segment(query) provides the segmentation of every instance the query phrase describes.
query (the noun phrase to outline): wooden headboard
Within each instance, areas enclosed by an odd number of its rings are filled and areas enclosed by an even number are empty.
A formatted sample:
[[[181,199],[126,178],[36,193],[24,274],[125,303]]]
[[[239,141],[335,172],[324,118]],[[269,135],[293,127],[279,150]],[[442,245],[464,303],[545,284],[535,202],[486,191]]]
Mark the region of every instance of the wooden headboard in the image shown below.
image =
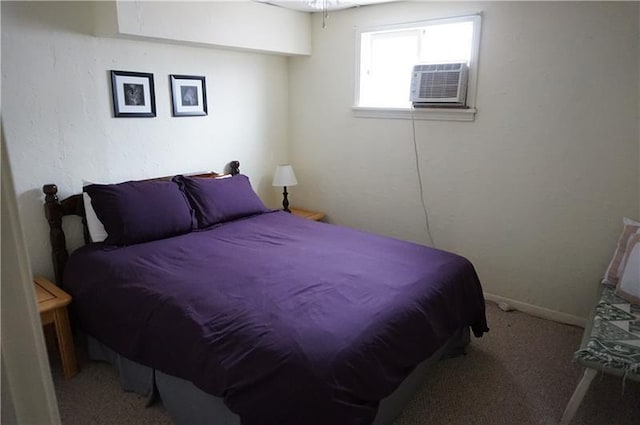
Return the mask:
[[[52,257],[56,284],[61,285],[63,281],[63,275],[64,267],[68,258],[68,253],[64,231],[62,227],[62,217],[72,215],[80,216],[82,220],[84,239],[85,243],[90,243],[90,238],[87,223],[82,193],[70,196],[61,201],[58,198],[57,193],[58,189],[55,184],[47,184],[42,187],[45,197],[44,211],[50,228],[50,239],[52,251]],[[239,174],[240,161],[231,161],[227,167],[229,172],[225,174],[212,172],[193,174],[188,174],[194,177],[213,178],[223,176],[227,174],[234,175]],[[144,181],[153,181],[170,180],[173,176],[161,177],[143,180]]]

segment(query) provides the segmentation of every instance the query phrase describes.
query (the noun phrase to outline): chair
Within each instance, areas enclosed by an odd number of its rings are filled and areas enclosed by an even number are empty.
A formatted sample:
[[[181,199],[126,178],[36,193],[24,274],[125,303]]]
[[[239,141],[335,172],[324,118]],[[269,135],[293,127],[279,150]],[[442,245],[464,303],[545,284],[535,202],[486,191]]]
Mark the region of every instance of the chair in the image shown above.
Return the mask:
[[[578,409],[593,379],[599,371],[619,376],[626,380],[640,381],[640,306],[629,302],[615,295],[615,287],[604,285],[599,301],[585,330],[579,350],[574,355],[576,361],[586,368],[583,376],[576,388],[566,407],[559,425],[569,425]]]

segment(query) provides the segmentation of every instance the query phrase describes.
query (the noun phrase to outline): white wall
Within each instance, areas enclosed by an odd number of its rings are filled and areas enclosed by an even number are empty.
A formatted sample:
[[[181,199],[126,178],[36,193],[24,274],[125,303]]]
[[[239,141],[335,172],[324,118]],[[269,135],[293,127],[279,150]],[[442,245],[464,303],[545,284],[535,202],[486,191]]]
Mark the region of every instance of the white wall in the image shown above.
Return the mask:
[[[286,57],[96,37],[91,35],[94,4],[74,2],[48,3],[2,3],[2,96],[4,128],[20,211],[34,274],[53,277],[47,224],[43,212],[42,184],[57,183],[61,197],[80,192],[82,179],[111,182],[208,169],[219,171],[231,160],[240,159],[242,172],[250,176],[254,187],[268,204],[275,206],[279,203],[270,185],[275,164],[286,160],[288,155],[288,74]],[[155,73],[157,118],[112,118],[111,92],[109,72],[112,69]],[[206,75],[209,116],[171,118],[169,74]],[[71,245],[80,244],[80,233],[74,232]]]
[[[291,58],[290,93],[291,158],[301,184],[291,190],[292,204],[326,211],[332,222],[426,244],[427,240],[416,175],[411,121],[357,118],[352,116],[355,52],[354,27],[404,22],[483,11],[476,121],[471,123],[416,121],[419,156],[432,231],[437,246],[469,257],[476,266],[486,292],[563,313],[572,318],[586,317],[594,299],[597,285],[613,250],[624,215],[633,216],[639,208],[638,134],[638,3],[569,3],[447,3],[405,2],[371,6],[332,13],[326,29],[322,31],[318,15],[312,21],[313,55],[308,58]]]
[[[163,40],[210,44],[239,49],[257,50],[285,54],[309,55],[311,49],[310,30],[310,14],[250,1],[211,1],[207,2],[127,1],[118,0],[113,12],[117,12],[117,32],[122,35],[146,37],[151,37]],[[109,10],[109,5],[105,4],[100,9],[100,14],[104,15],[105,9]],[[102,21],[105,16],[99,16]]]

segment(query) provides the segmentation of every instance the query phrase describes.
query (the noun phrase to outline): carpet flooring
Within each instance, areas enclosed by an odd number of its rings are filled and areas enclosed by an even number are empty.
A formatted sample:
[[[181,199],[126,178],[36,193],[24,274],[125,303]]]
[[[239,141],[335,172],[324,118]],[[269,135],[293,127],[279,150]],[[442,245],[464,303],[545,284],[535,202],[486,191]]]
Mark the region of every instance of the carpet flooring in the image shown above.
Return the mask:
[[[440,361],[421,389],[393,425],[553,425],[558,423],[565,406],[582,375],[583,369],[570,360],[582,337],[583,329],[536,318],[519,312],[503,312],[492,303],[487,303],[487,317],[491,331],[480,339],[473,338],[466,355]],[[63,380],[55,350],[50,350],[53,376],[63,424],[68,425],[152,425],[173,424],[160,403],[145,408],[143,397],[121,391],[118,377],[111,365],[81,359],[81,372],[70,380]],[[640,384],[628,380],[623,386],[622,379],[600,373],[594,380],[574,420],[573,425],[640,425]]]

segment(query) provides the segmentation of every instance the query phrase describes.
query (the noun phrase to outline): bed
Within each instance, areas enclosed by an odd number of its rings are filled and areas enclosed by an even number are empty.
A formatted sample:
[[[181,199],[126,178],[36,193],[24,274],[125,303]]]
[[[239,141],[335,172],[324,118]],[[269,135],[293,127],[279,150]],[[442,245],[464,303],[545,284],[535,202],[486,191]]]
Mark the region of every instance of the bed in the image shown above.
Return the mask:
[[[52,251],[57,282],[73,296],[72,319],[89,337],[89,357],[110,362],[118,368],[124,388],[152,397],[157,393],[177,424],[264,425],[390,424],[419,385],[429,367],[443,356],[459,354],[469,340],[469,327],[478,338],[487,330],[481,285],[470,261],[451,253],[343,227],[306,220],[281,211],[268,210],[261,202],[234,160],[227,180],[214,173],[158,179],[114,185],[93,185],[85,189],[109,233],[105,242],[89,243],[68,255],[61,223],[63,215],[83,216],[86,243],[91,241],[81,194],[59,202],[54,184],[45,186],[45,210],[51,230]]]

